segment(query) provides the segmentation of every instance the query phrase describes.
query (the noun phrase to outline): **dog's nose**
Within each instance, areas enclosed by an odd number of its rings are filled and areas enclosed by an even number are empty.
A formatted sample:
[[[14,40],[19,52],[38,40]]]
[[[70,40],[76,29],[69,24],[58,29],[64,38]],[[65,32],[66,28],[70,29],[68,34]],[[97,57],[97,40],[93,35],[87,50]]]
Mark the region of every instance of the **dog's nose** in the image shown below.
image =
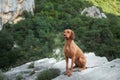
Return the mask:
[[[63,36],[65,37],[67,35],[64,34]]]

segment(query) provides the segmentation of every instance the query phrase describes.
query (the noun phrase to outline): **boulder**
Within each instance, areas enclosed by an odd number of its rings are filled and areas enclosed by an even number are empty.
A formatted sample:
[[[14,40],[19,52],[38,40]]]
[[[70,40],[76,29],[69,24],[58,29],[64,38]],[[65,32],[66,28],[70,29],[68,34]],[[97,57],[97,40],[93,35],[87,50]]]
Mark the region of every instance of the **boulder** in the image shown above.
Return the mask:
[[[92,6],[84,9],[83,10],[81,13],[81,14],[85,14],[87,16],[95,18],[107,18],[107,17],[104,13],[100,12],[100,11],[96,6]]]

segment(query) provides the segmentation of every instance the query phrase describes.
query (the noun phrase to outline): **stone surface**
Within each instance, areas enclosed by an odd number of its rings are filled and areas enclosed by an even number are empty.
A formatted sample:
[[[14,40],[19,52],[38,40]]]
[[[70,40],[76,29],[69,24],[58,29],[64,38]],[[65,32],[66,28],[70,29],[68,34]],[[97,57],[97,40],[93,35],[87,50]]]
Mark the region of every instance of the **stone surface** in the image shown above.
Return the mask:
[[[70,77],[67,76],[62,73],[65,71],[65,67],[66,65],[65,60],[62,60],[58,62],[56,62],[56,59],[52,58],[46,58],[30,62],[27,63],[12,69],[4,73],[9,79],[10,80],[17,80],[17,77],[22,77],[23,80],[35,80],[37,78],[38,74],[39,74],[44,70],[51,68],[56,68],[60,70],[61,72],[60,76],[57,77],[51,80],[120,80],[120,75],[119,77],[120,71],[120,59],[116,59],[112,61],[108,62],[108,61],[105,57],[101,57],[97,56],[93,53],[92,52],[90,53],[85,53],[85,55],[87,59],[87,66],[88,68],[80,72],[77,71],[77,68],[73,69],[73,75]],[[30,68],[29,67],[29,66],[34,63],[34,66]],[[69,61],[69,65],[70,67],[71,60]]]
[[[20,20],[25,19],[21,17],[21,13],[26,10],[27,11],[32,13],[33,15],[33,11],[35,7],[35,5],[34,0],[0,0],[0,20],[1,18],[0,23],[0,30],[2,30],[2,25],[8,22],[12,23],[16,23]]]
[[[89,52],[91,53],[86,53],[85,55],[87,59],[87,62],[86,67],[94,67],[101,66],[103,64],[108,62],[107,58],[105,57],[96,56],[93,52]]]
[[[73,75],[70,77],[63,75],[63,74],[54,79],[51,80],[120,80],[120,59],[116,59],[110,62],[108,62],[100,66],[92,68],[89,68],[83,71],[79,72],[75,71],[77,72],[73,72]]]
[[[85,8],[81,13],[81,14],[85,14],[87,16],[95,18],[107,18],[107,17],[104,13],[100,12],[100,11],[97,7],[93,6],[91,7]]]
[[[43,59],[37,60],[32,62],[28,62],[28,63],[22,65],[15,68],[13,68],[9,71],[5,73],[4,73],[9,79],[10,80],[17,80],[17,76],[21,76],[26,80],[35,80],[36,79],[38,74],[42,71],[46,69],[49,69],[52,65],[56,63],[56,60],[53,58],[45,58]],[[33,64],[34,62],[34,67],[33,68],[29,68],[29,65]],[[32,74],[33,73],[35,74]]]

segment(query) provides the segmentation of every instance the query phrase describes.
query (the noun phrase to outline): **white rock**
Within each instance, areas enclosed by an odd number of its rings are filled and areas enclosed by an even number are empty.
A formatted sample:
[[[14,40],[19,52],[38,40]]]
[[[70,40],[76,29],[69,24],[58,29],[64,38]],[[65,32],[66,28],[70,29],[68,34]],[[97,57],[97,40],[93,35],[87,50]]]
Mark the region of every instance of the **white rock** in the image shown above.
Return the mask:
[[[93,68],[89,68],[81,72],[73,72],[73,75],[70,77],[63,75],[61,75],[51,80],[120,80],[120,59],[116,59],[110,62],[108,62],[98,67]]]
[[[85,8],[81,13],[81,14],[85,14],[87,16],[95,18],[107,18],[107,16],[103,13],[101,13],[99,9],[97,7],[93,6],[91,7]]]
[[[70,77],[69,77],[65,75],[63,75],[63,73],[65,70],[66,63],[65,60],[64,60],[57,62],[56,63],[56,59],[52,58],[46,58],[30,62],[27,63],[22,65],[15,68],[12,68],[11,70],[4,73],[9,79],[10,80],[17,80],[16,77],[20,75],[21,76],[25,79],[23,80],[35,80],[37,78],[38,74],[39,74],[44,70],[51,68],[55,68],[60,69],[61,73],[60,76],[57,77],[51,80],[94,80],[92,79],[97,80],[120,80],[120,75],[119,77],[120,71],[120,59],[116,59],[110,62],[108,62],[108,61],[105,57],[101,57],[97,56],[92,52],[88,53],[85,53],[85,55],[87,59],[87,66],[88,68],[80,72],[78,72],[78,71],[74,69],[73,71],[73,75]],[[28,68],[28,66],[32,63],[34,63],[34,67],[32,68]],[[34,74],[33,75],[29,75],[33,72],[34,70]],[[69,62],[69,67],[71,63],[71,59]]]
[[[56,60],[53,58],[46,58],[42,59],[30,62],[27,63],[22,65],[15,68],[13,68],[9,71],[8,71],[5,73],[4,73],[9,79],[10,80],[16,80],[16,78],[19,74],[20,75],[26,79],[24,80],[35,80],[36,77],[37,79],[38,74],[44,70],[47,69],[51,68],[52,65],[56,63]],[[34,63],[34,67],[32,68],[28,68],[31,63]],[[29,75],[34,71],[35,73],[33,75]]]
[[[95,67],[100,66],[105,63],[109,61],[106,59],[108,58],[104,57],[94,56],[96,55],[92,52],[88,53],[85,53],[85,54],[87,61],[86,67]]]

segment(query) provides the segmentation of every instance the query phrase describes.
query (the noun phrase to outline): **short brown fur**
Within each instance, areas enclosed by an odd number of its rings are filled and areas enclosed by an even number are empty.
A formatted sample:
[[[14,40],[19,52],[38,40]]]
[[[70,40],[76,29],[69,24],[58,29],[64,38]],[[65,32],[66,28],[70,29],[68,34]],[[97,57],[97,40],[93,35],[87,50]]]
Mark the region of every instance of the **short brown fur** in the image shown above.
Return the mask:
[[[82,50],[75,44],[74,40],[75,36],[74,32],[70,29],[66,29],[65,31],[64,29],[64,37],[66,40],[64,47],[64,53],[66,61],[66,70],[64,74],[70,76],[72,75],[73,67],[77,66],[79,67],[79,71],[84,70],[86,67],[86,59],[84,55]],[[68,63],[69,59],[68,61],[69,58],[73,60],[71,62],[71,66],[68,70]],[[75,63],[75,66],[74,65]]]

